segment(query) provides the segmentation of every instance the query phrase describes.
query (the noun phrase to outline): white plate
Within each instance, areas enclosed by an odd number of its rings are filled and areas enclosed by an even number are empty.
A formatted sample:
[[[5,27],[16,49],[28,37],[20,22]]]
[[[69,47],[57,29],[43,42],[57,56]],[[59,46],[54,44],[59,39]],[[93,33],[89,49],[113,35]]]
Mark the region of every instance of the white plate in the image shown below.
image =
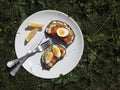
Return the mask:
[[[43,52],[39,53],[36,54],[28,58],[23,65],[24,68],[30,73],[35,76],[42,78],[50,79],[53,78],[58,78],[61,74],[64,75],[68,73],[74,69],[75,67],[79,62],[81,58],[83,52],[84,44],[83,36],[81,30],[77,24],[72,18],[65,14],[59,11],[53,10],[42,10],[44,11],[35,12],[37,13],[33,14],[26,19],[25,20],[21,25],[18,30],[16,35],[15,42],[15,50],[18,58],[26,54],[26,53],[31,47],[35,42],[36,45],[41,41],[45,34],[44,33],[46,26],[53,20],[59,20],[64,22],[68,24],[73,30],[75,34],[75,38],[74,42],[65,50],[67,51],[65,56],[62,60],[58,62],[49,70],[42,70],[41,61],[41,56]],[[26,36],[30,31],[25,30],[26,26],[27,28],[27,23],[30,23],[28,22],[33,22],[40,23],[44,24],[43,30],[41,32],[37,32],[37,33],[34,37],[29,43],[25,45],[25,38]],[[44,40],[46,39],[45,37]],[[37,43],[36,42],[37,41],[38,41]]]

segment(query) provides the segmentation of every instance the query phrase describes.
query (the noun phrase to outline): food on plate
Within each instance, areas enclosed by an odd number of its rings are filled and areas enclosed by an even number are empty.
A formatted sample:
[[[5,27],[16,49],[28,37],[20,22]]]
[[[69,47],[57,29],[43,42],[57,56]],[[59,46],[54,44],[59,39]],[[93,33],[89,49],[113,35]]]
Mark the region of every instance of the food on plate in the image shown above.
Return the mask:
[[[71,27],[65,23],[61,21],[57,20],[52,20],[54,21],[50,22],[46,28],[46,31],[45,32],[49,35],[62,41],[68,45],[68,46],[73,43],[75,36],[75,35]]]
[[[45,51],[42,56],[42,62],[43,68],[48,70],[52,67],[54,67],[52,66],[56,64],[54,63],[56,63],[62,59],[62,57],[63,59],[66,53],[66,50],[63,46],[56,44],[55,45],[51,44]]]
[[[27,24],[28,28],[33,29],[38,28],[42,28],[44,25],[43,24],[33,23],[31,22]]]
[[[37,33],[38,29],[34,29],[28,33],[25,39],[26,41],[27,42],[28,42],[33,38],[36,33]]]
[[[43,26],[43,24],[33,23],[29,22],[31,23],[28,23],[27,28],[33,30],[29,33],[28,34],[25,39],[27,43],[28,42],[34,37],[34,36],[37,32],[39,30],[43,30],[41,29]]]

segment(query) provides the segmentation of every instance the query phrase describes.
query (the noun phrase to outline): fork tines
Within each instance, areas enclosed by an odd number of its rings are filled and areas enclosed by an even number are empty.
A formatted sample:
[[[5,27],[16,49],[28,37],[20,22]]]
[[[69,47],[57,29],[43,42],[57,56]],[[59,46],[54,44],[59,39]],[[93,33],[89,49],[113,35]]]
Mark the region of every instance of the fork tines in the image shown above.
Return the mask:
[[[47,48],[51,43],[52,45],[52,40],[50,39],[45,42],[41,44],[41,46],[43,50]]]

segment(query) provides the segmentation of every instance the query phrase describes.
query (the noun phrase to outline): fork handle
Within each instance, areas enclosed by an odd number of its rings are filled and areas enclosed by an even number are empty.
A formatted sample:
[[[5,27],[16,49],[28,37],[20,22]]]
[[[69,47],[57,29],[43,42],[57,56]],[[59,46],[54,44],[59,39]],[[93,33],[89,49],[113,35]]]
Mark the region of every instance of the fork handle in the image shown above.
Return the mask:
[[[17,59],[13,59],[13,60],[7,62],[7,67],[11,68],[12,67],[19,62],[23,60],[23,58],[26,58],[24,57],[29,56],[37,52],[35,51],[31,51],[29,52],[25,55]]]
[[[20,59],[15,59],[7,62],[7,67],[11,68],[12,67],[19,62]]]
[[[37,51],[36,52],[32,52],[22,57],[21,61],[18,60],[19,64],[17,64],[17,66],[13,68],[11,72],[9,73],[13,76],[15,76],[17,72],[18,72],[22,65],[27,59],[28,57],[36,53]]]
[[[15,76],[17,72],[18,72],[22,65],[26,60],[29,56],[30,55],[26,55],[19,64],[15,67],[14,67],[10,73],[12,76]]]
[[[12,67],[20,61],[24,59],[23,58],[27,56],[27,54],[17,59],[13,59],[13,60],[7,62],[7,67],[11,68]]]

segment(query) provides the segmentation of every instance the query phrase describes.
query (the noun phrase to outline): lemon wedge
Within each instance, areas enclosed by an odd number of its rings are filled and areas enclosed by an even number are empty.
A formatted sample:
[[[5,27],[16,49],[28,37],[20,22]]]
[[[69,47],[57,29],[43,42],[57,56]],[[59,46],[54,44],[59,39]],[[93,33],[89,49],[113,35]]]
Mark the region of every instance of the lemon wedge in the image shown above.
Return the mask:
[[[31,22],[27,24],[29,26],[27,27],[33,29],[38,28],[42,28],[43,26],[43,24],[33,23]]]
[[[36,33],[37,33],[38,29],[34,29],[30,32],[29,32],[25,39],[28,43],[32,38],[33,38]]]

